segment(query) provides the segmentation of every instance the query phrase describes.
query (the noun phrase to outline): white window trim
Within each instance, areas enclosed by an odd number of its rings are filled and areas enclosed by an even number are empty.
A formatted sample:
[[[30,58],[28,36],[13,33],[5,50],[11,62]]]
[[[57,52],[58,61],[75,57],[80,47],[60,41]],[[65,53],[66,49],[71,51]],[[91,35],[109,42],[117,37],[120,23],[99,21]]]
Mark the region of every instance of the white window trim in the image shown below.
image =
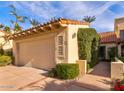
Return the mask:
[[[64,41],[65,43],[65,38],[63,33],[62,33],[58,35],[57,36],[57,47],[56,45],[57,49],[57,53],[56,51],[57,55],[57,57],[61,57],[64,58],[65,54],[65,48]],[[58,44],[59,41],[58,40],[59,36],[62,36],[63,38],[63,44],[61,45]],[[63,54],[61,55],[59,55],[59,46],[62,46],[63,48],[63,52],[62,50]]]

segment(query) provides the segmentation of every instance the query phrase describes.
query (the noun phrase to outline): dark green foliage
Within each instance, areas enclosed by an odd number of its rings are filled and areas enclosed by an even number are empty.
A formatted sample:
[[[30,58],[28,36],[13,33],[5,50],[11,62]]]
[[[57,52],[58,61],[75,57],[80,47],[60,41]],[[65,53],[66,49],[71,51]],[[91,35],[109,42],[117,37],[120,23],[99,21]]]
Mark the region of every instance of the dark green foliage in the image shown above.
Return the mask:
[[[89,22],[90,23],[96,20],[96,17],[94,16],[84,16],[83,20],[86,22]]]
[[[9,51],[5,51],[4,55],[8,56],[13,57],[13,53],[12,50],[7,50]]]
[[[87,63],[87,71],[91,68],[89,63],[88,65]]]
[[[3,48],[0,48],[0,55],[3,55],[4,53],[4,52]]]
[[[124,57],[118,57],[118,59],[122,61],[124,64]]]
[[[49,73],[49,75],[60,78],[61,79],[72,79],[76,78],[79,74],[79,65],[77,64],[71,64],[63,63],[59,63],[61,64],[57,64],[55,68],[51,70],[53,71]]]
[[[8,33],[11,33],[11,30],[9,26],[5,26],[3,30],[4,31]]]
[[[79,59],[83,60],[87,60],[89,63],[91,68],[92,67],[96,64],[97,64],[98,60],[98,52],[99,40],[99,36],[94,28],[80,28],[78,32],[78,45],[79,51],[78,49],[79,53]]]
[[[5,66],[11,63],[12,61],[11,57],[7,56],[3,56],[5,55],[1,56],[0,57],[0,66]]]
[[[55,68],[51,68],[53,69],[49,71],[48,74],[50,77],[56,77],[57,76],[56,71],[56,69]]]
[[[116,60],[115,59],[115,57],[119,56],[117,55],[118,51],[117,53],[117,47],[111,47],[110,49],[109,47],[108,56],[109,54],[109,59],[112,61]]]

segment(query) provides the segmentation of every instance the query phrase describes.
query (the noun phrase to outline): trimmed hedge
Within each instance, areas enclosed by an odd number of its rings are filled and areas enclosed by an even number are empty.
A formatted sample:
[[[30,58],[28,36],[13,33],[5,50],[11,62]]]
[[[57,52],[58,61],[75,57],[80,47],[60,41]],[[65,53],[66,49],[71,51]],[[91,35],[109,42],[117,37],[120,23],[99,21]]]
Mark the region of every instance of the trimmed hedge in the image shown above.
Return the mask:
[[[80,28],[78,31],[77,38],[78,36],[78,45],[79,51],[78,49],[79,53],[79,59],[83,60],[87,60],[89,62],[90,66],[91,67],[92,67],[98,63],[98,54],[99,40],[99,36],[94,28]]]
[[[4,56],[0,56],[0,66],[5,66],[11,63],[12,61],[11,57],[10,56],[6,56],[2,55]]]
[[[60,63],[59,65],[58,63],[54,69],[51,70],[53,71],[50,71],[49,76],[61,78],[59,79],[72,79],[76,78],[79,74],[79,65],[77,64],[70,64],[64,63]]]

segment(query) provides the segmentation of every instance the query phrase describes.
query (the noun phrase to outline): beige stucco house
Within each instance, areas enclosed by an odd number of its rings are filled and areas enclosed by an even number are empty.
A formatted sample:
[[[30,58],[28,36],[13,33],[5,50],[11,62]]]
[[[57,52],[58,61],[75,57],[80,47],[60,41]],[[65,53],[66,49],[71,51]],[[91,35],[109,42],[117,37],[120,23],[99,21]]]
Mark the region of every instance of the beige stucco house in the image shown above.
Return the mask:
[[[5,37],[5,35],[9,34],[4,31],[0,30],[0,45],[1,47],[0,48],[3,48],[3,50],[7,51],[11,50],[13,46],[12,41],[13,40],[10,40],[6,42]]]
[[[114,27],[114,31],[108,32],[99,33],[101,39],[100,42],[100,51],[101,51],[104,53],[101,55],[102,59],[108,59],[109,58],[108,53],[109,50],[113,47],[117,47],[118,52],[118,56],[124,56],[124,16],[123,18],[119,18],[115,19]]]
[[[75,20],[59,18],[60,19],[54,20],[53,20],[44,24],[28,29],[22,32],[16,33],[11,36],[11,39],[13,39],[13,53],[15,57],[15,63],[13,64],[20,66],[30,66],[43,69],[48,70],[52,68],[58,63],[74,63],[79,59],[78,56],[78,48],[77,37],[77,33],[79,28],[89,28],[89,23]]]

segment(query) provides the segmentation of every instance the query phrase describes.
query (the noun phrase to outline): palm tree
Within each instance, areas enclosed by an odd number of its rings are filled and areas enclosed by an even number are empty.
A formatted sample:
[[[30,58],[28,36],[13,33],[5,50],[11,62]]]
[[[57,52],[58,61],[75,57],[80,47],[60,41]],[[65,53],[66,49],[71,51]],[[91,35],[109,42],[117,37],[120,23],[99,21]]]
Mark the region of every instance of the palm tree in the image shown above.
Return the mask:
[[[84,16],[83,20],[86,22],[91,23],[96,20],[96,17],[94,16]]]
[[[8,33],[11,33],[10,27],[9,26],[5,26],[3,30]]]
[[[0,29],[3,29],[4,27],[4,25],[2,24],[0,24]]]
[[[11,6],[9,7],[13,9],[10,11],[10,14],[14,16],[15,18],[15,20],[10,20],[10,21],[14,26],[14,32],[17,32],[22,31],[22,27],[18,24],[21,23],[25,23],[25,20],[28,18],[25,16],[21,16],[17,14],[16,8],[12,5],[9,5]],[[15,27],[16,27],[16,28],[15,29]]]
[[[21,32],[22,31],[22,27],[17,23],[14,25],[14,29],[12,29],[16,32]]]
[[[35,26],[39,25],[41,23],[36,20],[34,19],[29,19],[30,24],[34,27]]]

